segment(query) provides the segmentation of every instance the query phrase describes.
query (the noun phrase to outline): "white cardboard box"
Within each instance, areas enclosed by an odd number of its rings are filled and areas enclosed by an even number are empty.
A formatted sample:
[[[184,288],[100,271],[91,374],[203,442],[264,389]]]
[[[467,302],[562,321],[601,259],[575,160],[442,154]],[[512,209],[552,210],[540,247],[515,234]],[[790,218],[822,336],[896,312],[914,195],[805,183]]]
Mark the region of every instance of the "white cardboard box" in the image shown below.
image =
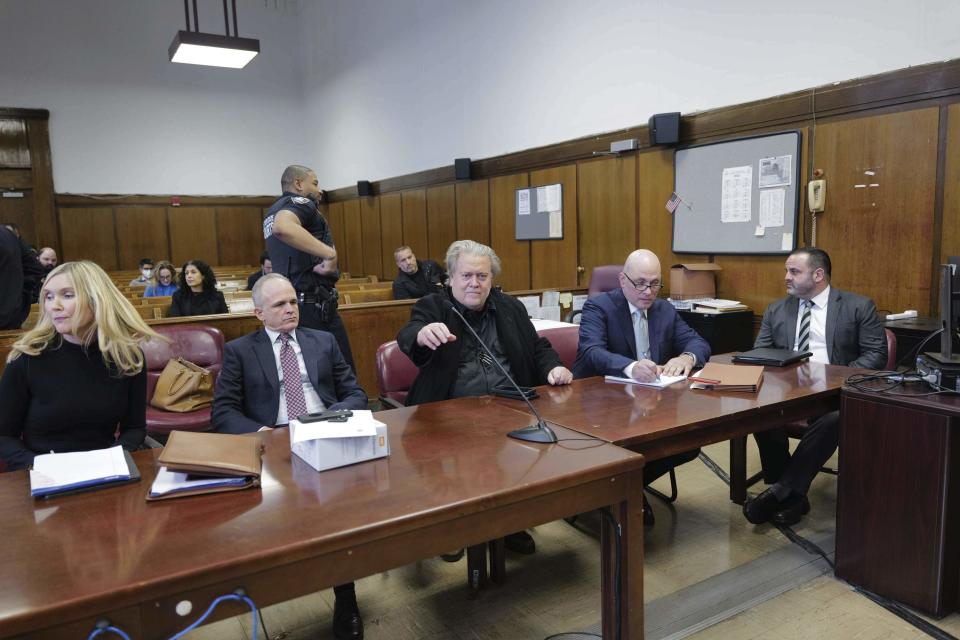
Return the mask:
[[[388,456],[389,452],[389,439],[386,425],[374,419],[371,412],[367,410],[353,410],[353,416],[346,422],[340,423],[327,421],[303,424],[296,420],[292,421],[289,426],[291,451],[318,471],[330,469]]]

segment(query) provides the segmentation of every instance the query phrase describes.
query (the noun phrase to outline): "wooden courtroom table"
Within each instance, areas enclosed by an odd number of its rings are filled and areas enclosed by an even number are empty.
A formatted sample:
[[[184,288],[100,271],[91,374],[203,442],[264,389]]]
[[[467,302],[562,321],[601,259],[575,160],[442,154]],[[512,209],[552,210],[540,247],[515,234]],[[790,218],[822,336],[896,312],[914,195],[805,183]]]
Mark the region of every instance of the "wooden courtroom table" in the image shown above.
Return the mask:
[[[533,401],[545,420],[641,453],[649,461],[725,440],[731,440],[731,500],[741,505],[746,494],[745,476],[746,436],[797,420],[811,418],[839,408],[841,387],[848,376],[861,370],[840,366],[807,362],[782,368],[766,367],[762,386],[758,393],[694,390],[684,381],[662,389],[617,383],[608,383],[601,377],[581,379],[568,386],[538,388],[541,398]],[[523,404],[518,401],[498,399],[501,403],[517,408]],[[730,362],[730,356],[720,355],[711,360]]]
[[[837,507],[836,574],[845,580],[938,617],[960,609],[960,435],[960,396],[884,395],[847,389],[843,390],[843,423],[841,429]],[[931,391],[926,385],[912,385],[897,392],[919,394]]]
[[[254,434],[265,442],[262,488],[147,503],[144,498],[155,475],[157,449],[134,454],[144,479],[139,483],[42,501],[30,498],[27,472],[0,473],[0,510],[3,514],[5,543],[0,550],[0,638],[85,638],[103,617],[137,638],[165,638],[194,621],[216,597],[242,587],[260,608],[292,598],[580,512],[609,505],[622,530],[620,590],[624,597],[620,620],[624,638],[643,638],[642,456],[596,441],[572,441],[551,446],[509,440],[507,431],[532,423],[529,417],[485,398],[461,399],[377,413],[389,426],[391,456],[320,473],[290,454],[287,429]],[[604,523],[602,616],[605,637],[614,638],[614,529]],[[227,601],[210,620],[247,613],[246,605]],[[174,606],[187,599],[193,606],[189,616],[178,616]],[[578,438],[580,434],[560,429],[561,438]],[[360,589],[359,600],[377,597]]]

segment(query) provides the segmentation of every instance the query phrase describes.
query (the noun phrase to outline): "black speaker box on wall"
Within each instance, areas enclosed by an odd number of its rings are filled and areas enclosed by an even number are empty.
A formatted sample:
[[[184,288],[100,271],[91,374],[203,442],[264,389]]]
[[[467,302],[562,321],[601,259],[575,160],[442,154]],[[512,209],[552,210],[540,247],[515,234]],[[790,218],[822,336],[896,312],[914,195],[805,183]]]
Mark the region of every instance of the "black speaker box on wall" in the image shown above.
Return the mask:
[[[357,192],[359,197],[371,196],[373,195],[371,182],[369,181],[362,180],[357,182]]]
[[[679,140],[679,128],[681,112],[672,112],[652,115],[649,120],[648,125],[650,141],[650,145],[655,145],[676,144]]]
[[[471,179],[471,160],[468,158],[457,158],[455,161],[455,178],[458,180],[467,180]]]

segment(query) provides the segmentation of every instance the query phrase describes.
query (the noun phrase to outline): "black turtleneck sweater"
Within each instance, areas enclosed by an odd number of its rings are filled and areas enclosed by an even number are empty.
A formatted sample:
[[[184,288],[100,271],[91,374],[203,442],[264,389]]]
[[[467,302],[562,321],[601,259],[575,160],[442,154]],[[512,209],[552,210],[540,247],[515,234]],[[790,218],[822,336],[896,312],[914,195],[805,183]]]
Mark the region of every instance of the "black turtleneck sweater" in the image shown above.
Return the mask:
[[[7,365],[0,379],[0,458],[6,462],[9,470],[26,468],[32,464],[34,456],[39,453],[81,451],[105,448],[118,444],[131,451],[143,444],[145,433],[146,389],[146,370],[132,376],[120,376],[109,371],[96,344],[86,348],[63,341],[58,347],[51,346],[35,357],[23,355]]]
[[[230,313],[222,293],[218,291],[202,291],[197,293],[188,288],[180,288],[173,294],[171,307],[167,316],[171,317],[192,316]]]

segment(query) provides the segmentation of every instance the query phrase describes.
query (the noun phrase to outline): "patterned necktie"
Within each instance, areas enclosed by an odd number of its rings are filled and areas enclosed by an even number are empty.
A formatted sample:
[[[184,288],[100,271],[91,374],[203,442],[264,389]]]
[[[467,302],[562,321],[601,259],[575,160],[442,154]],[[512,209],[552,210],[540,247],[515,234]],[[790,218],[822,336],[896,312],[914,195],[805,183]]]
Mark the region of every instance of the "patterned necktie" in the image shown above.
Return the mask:
[[[804,352],[809,350],[810,341],[811,309],[813,302],[805,299],[802,303],[804,308],[801,316],[800,325],[798,336],[798,350]]]
[[[637,352],[637,360],[649,359],[649,339],[646,319],[642,311],[638,310],[634,312],[634,324]]]
[[[281,333],[278,338],[281,342],[280,359],[284,382],[284,393],[286,404],[288,422],[296,419],[307,412],[300,371],[297,356],[290,342],[291,336],[287,333]]]

